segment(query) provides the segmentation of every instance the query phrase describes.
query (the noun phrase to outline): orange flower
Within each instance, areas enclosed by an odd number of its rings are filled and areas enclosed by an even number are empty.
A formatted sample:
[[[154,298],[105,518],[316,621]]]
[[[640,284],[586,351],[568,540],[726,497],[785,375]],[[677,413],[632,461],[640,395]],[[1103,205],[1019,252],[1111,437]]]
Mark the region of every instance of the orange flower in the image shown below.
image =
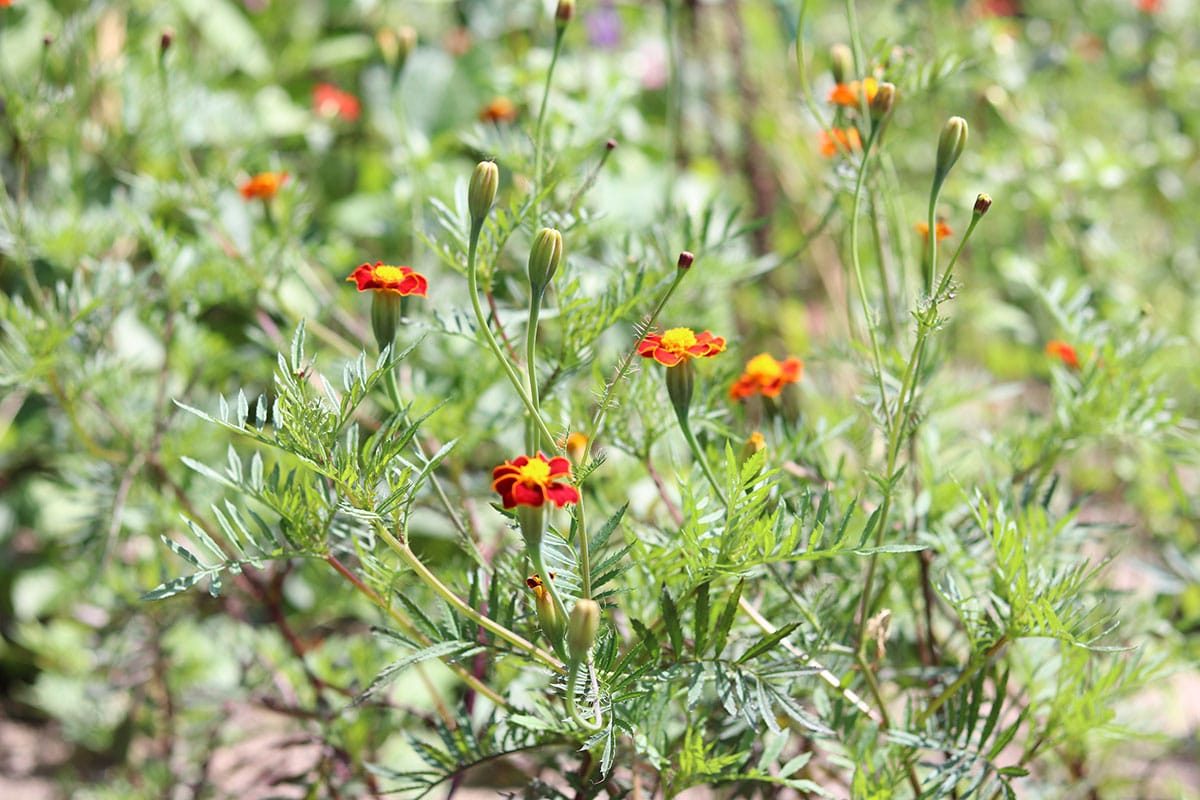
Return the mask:
[[[354,122],[360,117],[361,107],[359,99],[354,95],[341,89],[335,85],[328,83],[319,83],[313,88],[312,97],[313,107],[317,114],[324,117],[341,117],[350,122]]]
[[[832,128],[831,132],[821,131],[819,140],[821,153],[826,157],[832,157],[843,149],[848,150],[861,150],[862,146],[861,136],[856,128]]]
[[[697,335],[690,328],[672,328],[661,334],[649,334],[638,344],[637,353],[645,358],[651,358],[668,367],[674,367],[695,357],[710,357],[725,350],[725,340],[721,337],[714,337],[708,330]]]
[[[786,384],[800,381],[803,366],[801,360],[793,357],[788,357],[781,363],[769,354],[763,353],[749,360],[744,372],[731,387],[729,393],[730,399],[741,400],[758,393],[771,398],[778,396]]]
[[[426,297],[428,283],[426,277],[406,266],[393,266],[377,262],[373,265],[365,263],[358,267],[346,280],[356,282],[359,291],[373,290],[394,293],[402,296],[415,295]]]
[[[254,175],[238,188],[244,199],[272,199],[289,177],[287,172],[264,172]]]
[[[1162,0],[1137,0],[1137,7],[1139,11],[1150,14],[1160,12],[1162,9]]]
[[[554,479],[570,477],[570,463],[566,458],[559,456],[548,459],[539,451],[533,458],[522,455],[493,469],[492,489],[501,495],[504,508],[509,509],[519,506],[541,507],[548,500],[560,508],[569,503],[578,503],[579,495],[577,489],[569,484]]]
[[[954,232],[944,220],[938,220],[935,227],[937,240],[940,241],[951,236]],[[929,225],[925,222],[917,222],[914,226],[917,232],[921,235],[923,239],[928,239]]]
[[[0,0],[0,7],[5,7],[3,8],[11,7],[13,3],[13,0]]]
[[[1073,346],[1067,342],[1060,340],[1051,340],[1046,345],[1045,350],[1046,354],[1057,358],[1066,365],[1074,369],[1080,369],[1080,363],[1077,352]]]
[[[851,107],[860,107],[860,97],[865,93],[867,105],[873,101],[878,91],[878,81],[873,77],[869,77],[861,81],[852,81],[846,84],[838,83],[830,90],[828,101],[834,104]]]
[[[479,119],[486,122],[501,123],[511,123],[517,118],[518,112],[516,105],[508,97],[500,96],[491,100],[479,113]]]

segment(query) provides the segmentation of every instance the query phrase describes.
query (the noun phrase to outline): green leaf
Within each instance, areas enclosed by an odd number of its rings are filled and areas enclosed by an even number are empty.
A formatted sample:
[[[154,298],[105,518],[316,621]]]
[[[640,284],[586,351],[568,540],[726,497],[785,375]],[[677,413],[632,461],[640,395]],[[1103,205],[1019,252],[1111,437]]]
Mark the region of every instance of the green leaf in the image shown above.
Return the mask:
[[[736,662],[740,665],[775,647],[778,643],[789,635],[799,626],[800,622],[792,622],[763,637],[746,651]]]
[[[738,606],[745,579],[741,579],[735,587],[726,604],[718,620],[714,636],[714,657],[719,658],[725,649],[728,635],[738,610]]]
[[[706,648],[710,621],[710,610],[709,597],[710,581],[705,581],[697,588],[694,618],[694,650],[698,658],[702,657]]]
[[[662,608],[663,620],[676,658],[682,657],[683,651],[683,636],[677,607],[670,595],[664,582],[661,589],[660,601]]]

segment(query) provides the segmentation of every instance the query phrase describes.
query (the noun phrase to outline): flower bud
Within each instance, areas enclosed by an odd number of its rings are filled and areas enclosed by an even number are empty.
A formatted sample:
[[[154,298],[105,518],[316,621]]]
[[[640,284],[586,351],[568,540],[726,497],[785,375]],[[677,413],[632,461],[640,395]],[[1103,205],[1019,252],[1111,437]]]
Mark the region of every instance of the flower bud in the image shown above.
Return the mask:
[[[684,271],[689,270],[694,262],[695,258],[694,254],[689,251],[682,251],[678,257],[677,268]]]
[[[875,96],[870,104],[870,113],[873,120],[878,121],[884,118],[892,109],[894,104],[896,88],[895,85],[889,82],[882,82],[878,86]]]
[[[762,434],[754,430],[744,443],[739,456],[739,465],[743,464],[753,456],[758,453],[766,449],[766,443]]]
[[[415,48],[417,41],[417,31],[410,26],[402,26],[395,28],[383,28],[376,33],[376,41],[386,63],[395,69],[403,67],[408,57]]]
[[[569,458],[576,467],[582,466],[585,462],[587,457],[589,441],[585,434],[578,432],[573,432],[565,440],[564,447]]]
[[[548,228],[542,228],[535,237],[530,253],[528,264],[528,274],[531,286],[539,296],[552,279],[557,271],[563,256],[563,240],[560,231]]]
[[[574,0],[559,0],[555,14],[556,28],[560,31],[564,29],[574,16],[575,6]]]
[[[556,643],[561,641],[564,629],[564,621],[555,604],[549,590],[544,584],[541,578],[537,573],[527,579],[526,584],[535,594],[535,608],[540,627],[549,639]],[[553,573],[548,577],[553,580]]]
[[[840,84],[845,83],[845,77],[853,72],[853,53],[847,45],[838,43],[832,46],[830,52],[830,63],[832,76],[835,83]]]
[[[990,209],[992,202],[992,198],[986,193],[980,193],[975,202],[973,212],[975,217],[982,217]]]
[[[496,197],[499,179],[499,171],[495,163],[491,161],[484,161],[477,164],[470,181],[468,195],[468,203],[469,211],[473,223],[481,223],[488,215]]]
[[[600,610],[598,604],[594,600],[586,599],[579,599],[571,612],[567,635],[568,653],[572,662],[580,662],[585,661],[595,640],[599,625]]]
[[[935,183],[939,185],[957,161],[962,153],[967,140],[968,130],[967,122],[962,117],[954,116],[947,120],[939,137],[935,173]]]

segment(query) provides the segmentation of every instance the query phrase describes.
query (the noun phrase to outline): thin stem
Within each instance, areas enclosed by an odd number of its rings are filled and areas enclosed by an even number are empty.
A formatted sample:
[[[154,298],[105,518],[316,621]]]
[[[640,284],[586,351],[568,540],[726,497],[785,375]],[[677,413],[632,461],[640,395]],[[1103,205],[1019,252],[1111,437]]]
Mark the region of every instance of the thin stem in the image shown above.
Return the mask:
[[[967,666],[958,677],[937,696],[924,711],[916,716],[916,725],[918,729],[948,700],[956,694],[968,680],[972,678],[980,668],[984,667],[995,654],[1008,642],[1007,635],[1004,635],[986,650],[982,655]]]
[[[361,593],[387,614],[411,637],[423,645],[433,644],[430,640],[417,630],[414,624],[351,571],[334,554],[330,553],[325,556],[326,561],[337,572],[347,580]],[[465,669],[461,665],[443,661],[446,665],[461,679],[473,689],[486,697],[499,707],[511,709],[511,704],[500,695]]]
[[[406,542],[399,541],[379,520],[373,520],[373,526],[376,534],[382,539],[400,556],[425,584],[453,608],[497,637],[526,652],[531,656],[557,672],[564,672],[564,664],[552,654],[533,644],[512,630],[481,614],[462,600],[437,578],[411,549]]]
[[[524,383],[511,364],[493,335],[488,324],[479,300],[477,253],[479,236],[482,229],[483,219],[472,220],[469,243],[468,260],[468,270],[469,292],[474,313],[482,335],[531,416],[532,421],[547,442],[554,443],[554,437],[540,415],[538,408],[527,394]]]
[[[550,594],[554,606],[561,620],[565,622],[568,618],[567,611],[546,564],[543,550],[540,544],[536,547],[529,547],[528,551],[535,570],[538,575],[542,580],[542,584]],[[557,640],[551,640],[552,645],[559,656],[565,658],[565,652],[562,640],[560,636]]]
[[[536,419],[541,419],[538,381],[535,367],[536,359],[537,330],[544,287],[533,286],[530,299],[526,337],[526,367],[529,397]],[[531,421],[527,434],[528,453],[535,453],[541,449],[541,438],[535,422]]]
[[[883,364],[875,322],[872,318],[871,308],[867,294],[859,253],[858,236],[858,228],[862,199],[874,144],[877,140],[878,127],[871,132],[864,146],[864,152],[856,183],[850,220],[850,257],[855,276],[860,302],[862,306],[871,346],[881,407],[886,415],[886,390],[883,378]]]
[[[556,33],[551,63],[548,68],[535,129],[535,160],[534,183],[536,191],[532,218],[536,224],[540,219],[540,199],[544,192],[543,181],[543,166],[544,146],[543,137],[545,116],[547,112],[550,90],[553,76],[560,53],[565,31],[565,26],[556,26]]]
[[[695,458],[722,504],[728,510],[729,502],[724,493],[720,484],[708,463],[706,456],[695,437],[686,418],[678,416],[681,430]]]
[[[596,717],[593,721],[585,719],[581,714],[577,704],[576,693],[579,672],[582,665],[580,661],[573,661],[569,668],[566,690],[568,712],[574,721],[582,727],[592,731],[600,730],[603,726],[603,720],[598,706],[595,710]]]
[[[584,496],[581,488],[579,495],[579,499],[575,507],[575,516],[577,533],[579,538],[579,565],[581,581],[581,592],[584,599],[592,599],[592,590],[590,556]]]

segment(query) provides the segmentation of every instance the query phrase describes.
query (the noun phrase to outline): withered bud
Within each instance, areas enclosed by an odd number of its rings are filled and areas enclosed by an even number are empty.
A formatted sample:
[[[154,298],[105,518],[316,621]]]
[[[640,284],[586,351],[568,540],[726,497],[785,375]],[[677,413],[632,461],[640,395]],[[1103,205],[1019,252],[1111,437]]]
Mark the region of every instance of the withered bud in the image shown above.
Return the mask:
[[[882,82],[878,86],[875,96],[870,105],[870,113],[873,120],[878,121],[884,118],[892,110],[895,100],[896,89],[895,85],[889,82]]]
[[[988,193],[980,193],[975,202],[973,212],[976,217],[980,217],[987,213],[990,208],[992,203],[992,199]]]
[[[689,270],[693,264],[695,259],[694,254],[689,251],[682,251],[679,255],[677,265],[678,270]]]

